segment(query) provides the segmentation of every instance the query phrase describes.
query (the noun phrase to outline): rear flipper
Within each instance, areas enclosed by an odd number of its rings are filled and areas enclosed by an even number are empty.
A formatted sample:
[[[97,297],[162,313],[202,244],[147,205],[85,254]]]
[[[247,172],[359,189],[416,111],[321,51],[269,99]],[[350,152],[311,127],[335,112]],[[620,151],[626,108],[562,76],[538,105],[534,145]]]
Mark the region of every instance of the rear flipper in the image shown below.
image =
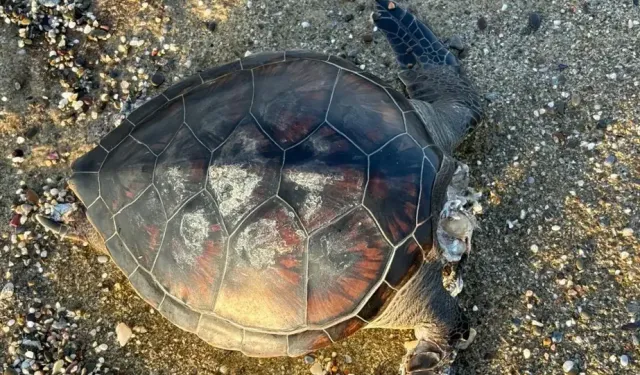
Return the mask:
[[[400,78],[404,84],[417,112],[421,117],[429,133],[440,148],[450,152],[459,144],[467,133],[480,121],[482,114],[480,98],[467,79],[461,76],[460,62],[436,36],[432,30],[410,13],[389,0],[376,0],[376,11],[373,16],[374,24],[386,34],[388,40],[396,54],[397,59],[403,70],[400,74]]]

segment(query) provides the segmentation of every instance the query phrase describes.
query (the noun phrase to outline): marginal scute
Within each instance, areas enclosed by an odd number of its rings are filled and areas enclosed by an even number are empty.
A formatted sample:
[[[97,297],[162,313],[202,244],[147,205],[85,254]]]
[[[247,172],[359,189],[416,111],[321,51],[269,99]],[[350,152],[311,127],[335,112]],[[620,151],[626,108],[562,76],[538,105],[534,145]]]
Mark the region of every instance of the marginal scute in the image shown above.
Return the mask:
[[[397,248],[395,252],[389,269],[385,279],[393,288],[398,289],[405,285],[408,280],[416,273],[421,266],[424,260],[423,254],[421,249],[417,242],[412,238],[410,238]]]
[[[155,113],[139,123],[131,133],[131,136],[151,149],[156,155],[160,154],[171,140],[178,129],[184,121],[184,107],[182,98],[177,98],[160,107]]]
[[[164,105],[168,101],[166,97],[162,95],[159,95],[149,100],[133,111],[127,118],[130,122],[136,125],[141,121],[147,117],[152,114]]]
[[[192,307],[204,311],[213,311],[215,296],[219,288],[225,264],[225,256],[226,242],[228,237],[212,197],[206,192],[201,192],[185,204],[167,224],[165,236],[154,267],[152,272],[168,293]]]
[[[346,320],[326,329],[326,331],[330,336],[333,341],[338,341],[352,335],[366,325],[364,321],[356,316],[347,320]]]
[[[347,60],[334,55],[331,55],[328,60],[329,62],[338,66],[344,69],[350,70],[356,72],[361,72],[362,70],[357,66],[351,62]]]
[[[431,217],[423,223],[419,224],[416,229],[415,234],[416,239],[423,250],[426,257],[428,257],[434,247],[433,241],[434,235],[434,229],[433,222],[435,218]]]
[[[198,327],[197,333],[199,337],[210,344],[222,349],[231,350],[240,350],[242,344],[243,330],[227,322],[212,315],[203,314]]]
[[[292,357],[300,356],[312,351],[314,351],[325,347],[331,344],[331,340],[325,332],[321,330],[308,330],[296,334],[288,335],[288,355]]]
[[[381,234],[374,221],[364,208],[359,208],[336,222],[319,230],[309,238],[308,299],[307,319],[309,324],[316,326],[324,326],[354,311],[374,285],[383,276],[387,263],[393,250]]]
[[[386,284],[382,283],[369,299],[362,309],[359,311],[358,316],[366,321],[372,322],[388,305],[391,300],[395,295],[396,291],[391,288]]]
[[[220,66],[214,67],[206,70],[200,73],[200,76],[205,83],[236,71],[241,70],[240,60],[236,60],[225,64]]]
[[[212,151],[223,143],[236,127],[240,121],[248,115],[252,100],[253,88],[251,71],[238,71],[205,83],[188,93],[184,95],[185,107],[186,112],[185,121],[191,128],[202,143]]]
[[[138,267],[134,273],[129,278],[129,279],[135,290],[145,301],[155,308],[158,308],[165,295],[164,293],[149,273],[140,267]]]
[[[279,195],[296,210],[307,230],[311,232],[357,206],[361,202],[367,177],[367,157],[345,138],[327,125],[324,125],[301,144],[287,151],[285,161]]]
[[[443,206],[446,200],[446,193],[456,168],[456,162],[449,156],[443,153],[441,166],[435,178],[434,186],[431,195],[431,215],[438,217]]]
[[[162,315],[177,326],[189,332],[196,332],[200,315],[186,306],[168,296],[167,296],[162,303],[159,310]]]
[[[432,203],[433,190],[436,180],[437,172],[425,157],[423,160],[423,168],[421,182],[421,187],[420,200],[418,210],[417,222],[420,223],[430,217],[432,212],[431,201]]]
[[[199,74],[195,74],[173,85],[166,90],[163,94],[171,100],[181,95],[183,95],[202,84],[202,80]]]
[[[220,212],[227,228],[230,232],[234,230],[246,214],[270,197],[276,195],[281,171],[283,152],[261,132],[251,117],[246,117],[222,146],[214,152],[211,164],[208,169],[208,180],[207,187],[218,203]]]
[[[112,150],[127,137],[133,128],[132,124],[125,120],[118,126],[112,130],[105,136],[100,140],[100,145],[106,149],[110,151]]]
[[[251,357],[270,357],[287,355],[287,336],[270,334],[255,332],[247,330],[245,333],[241,349],[244,354]]]
[[[85,206],[87,206],[93,202],[99,195],[99,188],[98,173],[74,173],[68,181],[69,188],[78,196]]]
[[[107,152],[102,147],[98,146],[74,161],[71,167],[74,172],[98,172],[102,166],[103,162],[107,156]]]
[[[404,132],[404,122],[401,111],[399,109],[383,88],[351,72],[341,71],[333,96],[328,116],[328,121],[367,153],[371,153],[382,146],[392,138]]]
[[[117,234],[110,239],[106,242],[106,246],[111,256],[117,265],[123,270],[126,275],[130,275],[134,272],[138,265],[135,260],[126,248],[124,244]]]
[[[203,188],[209,162],[212,153],[196,140],[190,129],[184,124],[166,149],[158,158],[154,175],[154,183],[159,192],[165,207],[167,216],[171,216],[185,201]]]
[[[138,261],[139,264],[149,270],[151,269],[162,240],[165,227],[166,219],[159,196],[154,188],[150,187],[134,202],[125,208],[118,214],[113,216],[120,235],[123,241]]]
[[[105,240],[113,235],[115,231],[114,223],[112,219],[112,214],[102,199],[97,199],[87,210],[87,217],[92,225],[96,228]]]
[[[308,50],[289,50],[285,52],[286,60],[301,59],[307,59],[323,61],[328,61],[329,55]]]
[[[229,240],[228,260],[225,274],[214,311],[219,316],[244,326],[272,330],[294,330],[304,325],[305,291],[306,235],[302,226],[291,209],[280,198],[272,198],[248,216]]]
[[[255,90],[252,111],[262,127],[281,147],[286,148],[291,146],[303,139],[323,122],[325,118],[338,69],[328,64],[312,60],[298,60],[262,66],[254,70],[254,80]]]
[[[393,98],[396,103],[403,112],[415,110],[411,104],[407,98],[402,94],[396,90],[392,89],[388,90],[389,95]]]
[[[278,62],[284,61],[285,57],[284,51],[276,51],[272,52],[261,52],[250,56],[241,60],[243,70],[247,70],[252,69],[266,64],[270,64]]]
[[[418,114],[414,111],[406,112],[403,114],[405,119],[407,129],[407,133],[411,135],[414,139],[423,148],[434,144],[434,142],[430,135],[428,134],[424,125]]]
[[[408,135],[404,134],[386,145],[381,151],[371,155],[370,162],[369,181],[364,203],[373,213],[384,232],[393,244],[397,244],[409,235],[414,230],[416,223],[416,213],[420,188],[420,179],[422,164],[422,151]]]
[[[128,138],[109,154],[100,172],[100,187],[102,196],[111,211],[115,213],[127,204],[133,201],[142,191],[148,187],[152,180],[153,171],[156,158],[148,149],[131,138]]]

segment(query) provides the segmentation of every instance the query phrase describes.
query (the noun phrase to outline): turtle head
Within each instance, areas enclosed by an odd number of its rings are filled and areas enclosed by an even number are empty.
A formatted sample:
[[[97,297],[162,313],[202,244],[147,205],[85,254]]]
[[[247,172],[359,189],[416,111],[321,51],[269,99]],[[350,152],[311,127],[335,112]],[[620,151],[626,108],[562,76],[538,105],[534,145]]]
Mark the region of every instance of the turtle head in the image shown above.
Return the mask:
[[[57,218],[61,221],[54,220],[53,218],[38,214],[36,218],[39,224],[43,226],[47,231],[52,232],[62,240],[66,239],[77,244],[85,245],[89,244],[101,252],[106,253],[106,248],[100,235],[93,225],[89,222],[83,207],[79,206],[69,209]]]

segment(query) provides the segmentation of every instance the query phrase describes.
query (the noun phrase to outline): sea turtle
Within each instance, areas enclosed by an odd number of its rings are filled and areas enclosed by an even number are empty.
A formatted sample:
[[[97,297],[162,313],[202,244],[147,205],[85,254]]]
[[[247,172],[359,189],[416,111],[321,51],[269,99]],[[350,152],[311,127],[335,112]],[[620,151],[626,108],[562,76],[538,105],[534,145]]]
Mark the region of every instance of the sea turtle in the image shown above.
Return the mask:
[[[40,224],[66,238],[84,241],[108,253],[127,277],[140,296],[174,324],[217,347],[260,357],[303,355],[344,338],[365,327],[400,329],[414,328],[419,342],[406,356],[402,370],[411,374],[432,374],[448,363],[459,342],[469,343],[472,330],[456,300],[442,285],[442,270],[447,262],[456,261],[469,250],[474,221],[464,197],[468,168],[452,159],[451,152],[482,115],[479,97],[460,71],[459,61],[424,23],[391,1],[377,0],[372,20],[386,35],[402,68],[400,75],[410,100],[383,81],[336,56],[300,50],[257,54],[195,75],[176,84],[132,112],[120,125],[100,140],[99,145],[75,161],[69,186],[82,203],[79,213],[89,218],[60,222],[38,215]]]

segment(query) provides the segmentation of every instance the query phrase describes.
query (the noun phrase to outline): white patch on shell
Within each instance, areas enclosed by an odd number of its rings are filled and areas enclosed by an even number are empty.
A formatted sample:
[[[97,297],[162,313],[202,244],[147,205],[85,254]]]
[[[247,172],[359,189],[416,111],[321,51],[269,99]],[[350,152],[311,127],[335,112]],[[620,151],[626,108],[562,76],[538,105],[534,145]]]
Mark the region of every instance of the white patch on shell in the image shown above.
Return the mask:
[[[261,176],[250,172],[246,166],[242,164],[218,165],[213,164],[208,168],[209,178],[209,185],[216,193],[219,205],[220,212],[223,217],[230,217],[228,215],[239,216],[243,213],[240,212],[261,182]]]
[[[185,176],[181,172],[180,167],[175,166],[171,166],[164,171],[159,183],[160,189],[166,191],[173,190],[173,192],[179,196],[178,201],[182,201],[186,196],[187,190],[184,183]]]
[[[322,194],[326,186],[336,182],[344,180],[344,176],[338,173],[323,174],[314,172],[310,172],[307,170],[327,170],[325,165],[321,163],[314,163],[305,167],[306,170],[292,170],[289,176],[290,180],[297,185],[296,190],[300,187],[304,189],[307,193],[302,206],[300,214],[305,221],[308,222],[313,219],[317,212],[322,206],[323,202],[322,198]]]
[[[235,248],[238,258],[247,260],[252,267],[262,269],[275,265],[278,256],[291,252],[296,247],[287,246],[278,229],[277,222],[273,219],[264,218],[250,224],[239,234]],[[302,238],[305,234],[298,230],[298,235]]]
[[[173,255],[176,262],[180,268],[191,267],[195,265],[198,256],[200,256],[203,250],[203,242],[207,239],[209,223],[204,209],[200,209],[194,212],[188,212],[183,215],[180,224],[180,235],[185,246],[178,246]]]

